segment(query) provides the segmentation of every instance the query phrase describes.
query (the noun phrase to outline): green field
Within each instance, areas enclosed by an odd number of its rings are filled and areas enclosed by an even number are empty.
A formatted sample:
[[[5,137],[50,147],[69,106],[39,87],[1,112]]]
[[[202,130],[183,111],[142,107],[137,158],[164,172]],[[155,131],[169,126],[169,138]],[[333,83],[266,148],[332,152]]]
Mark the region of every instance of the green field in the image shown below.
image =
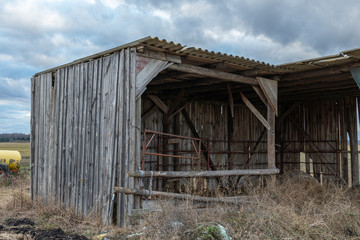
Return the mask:
[[[20,165],[20,174],[30,175],[30,142],[0,142],[0,150],[10,150],[19,151],[21,155],[22,159]]]

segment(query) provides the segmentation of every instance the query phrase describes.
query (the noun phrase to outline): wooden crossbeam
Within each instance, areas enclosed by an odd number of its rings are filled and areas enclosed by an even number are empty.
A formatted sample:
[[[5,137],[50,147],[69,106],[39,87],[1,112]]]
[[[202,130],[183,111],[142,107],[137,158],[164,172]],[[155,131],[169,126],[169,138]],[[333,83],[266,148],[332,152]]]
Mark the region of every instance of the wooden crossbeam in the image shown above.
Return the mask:
[[[201,75],[220,79],[232,82],[243,83],[253,85],[258,85],[258,82],[253,78],[239,75],[225,72],[218,71],[202,67],[195,66],[186,64],[179,64],[175,63],[169,67],[169,69],[184,72],[192,73]]]
[[[347,65],[332,67],[325,68],[321,69],[306,71],[298,73],[291,73],[285,74],[280,77],[282,82],[283,81],[300,80],[302,79],[316,77],[322,76],[329,75],[337,74],[343,72],[347,72],[349,71],[351,67],[359,66],[358,62],[357,64],[351,65]]]
[[[168,108],[167,106],[158,96],[154,95],[149,95],[148,97],[157,105],[162,112],[166,113],[168,112]]]
[[[243,170],[243,169],[215,171],[139,171],[131,172],[133,171],[128,172],[130,177],[143,177],[141,178],[149,177],[154,177],[175,178],[185,178],[204,177],[208,178],[209,177],[216,177],[233,176],[242,175],[240,176],[251,175],[269,175],[278,174],[280,171],[276,168],[269,169],[249,169]]]
[[[269,131],[270,127],[270,126],[266,119],[262,116],[262,115],[250,101],[246,98],[244,94],[240,92],[241,97],[245,104],[262,123]]]

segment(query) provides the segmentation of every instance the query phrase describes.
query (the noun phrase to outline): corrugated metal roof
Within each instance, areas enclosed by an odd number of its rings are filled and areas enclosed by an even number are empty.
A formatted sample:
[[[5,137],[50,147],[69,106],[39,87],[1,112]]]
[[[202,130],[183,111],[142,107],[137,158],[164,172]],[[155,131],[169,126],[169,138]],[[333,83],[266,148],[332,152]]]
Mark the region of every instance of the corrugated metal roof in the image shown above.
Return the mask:
[[[347,64],[351,65],[351,64],[359,62],[360,58],[360,49],[352,49],[354,50],[349,50],[341,52],[339,54],[322,57],[316,58],[300,61],[289,63],[278,65],[275,67],[281,68],[285,73],[298,72],[308,71],[325,68],[345,65]]]
[[[218,52],[210,51],[206,49],[191,47],[184,46],[178,43],[176,45],[173,41],[169,42],[164,39],[160,40],[159,38],[156,37],[143,41],[142,44],[178,54],[184,56],[191,56],[205,59],[209,59],[220,62],[225,62],[244,67],[244,68],[249,69],[257,69],[275,73],[281,72],[283,68],[274,67],[276,66],[263,62],[255,61],[255,60],[243,57],[236,56]]]
[[[182,56],[187,56],[195,58],[199,60],[204,60],[215,62],[222,62],[230,64],[233,66],[238,66],[244,70],[259,70],[263,73],[268,74],[280,74],[307,71],[325,68],[333,66],[337,66],[359,62],[360,58],[360,49],[348,50],[336,55],[306,60],[290,63],[275,66],[270,64],[243,57],[236,56],[218,52],[210,51],[206,49],[190,47],[162,39],[162,40],[156,37],[146,37],[99,53],[76,60],[72,62],[35,74],[35,76],[39,74],[55,71],[57,69],[67,66],[89,61],[96,58],[108,55],[125,48],[143,46],[148,46],[158,51],[162,51]]]

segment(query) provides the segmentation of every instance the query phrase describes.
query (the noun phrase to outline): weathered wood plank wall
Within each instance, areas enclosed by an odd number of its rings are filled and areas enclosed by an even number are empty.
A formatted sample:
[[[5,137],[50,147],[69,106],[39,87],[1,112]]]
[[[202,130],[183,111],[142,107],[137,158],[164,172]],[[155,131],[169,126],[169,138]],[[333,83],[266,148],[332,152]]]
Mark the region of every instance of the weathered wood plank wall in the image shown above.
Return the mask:
[[[306,171],[315,175],[318,179],[321,173],[326,177],[332,176],[336,173],[337,177],[342,177],[346,182],[348,178],[353,178],[350,182],[354,185],[359,185],[358,144],[358,138],[357,134],[359,122],[357,115],[357,97],[345,97],[345,98],[323,101],[301,103],[285,119],[278,127],[277,132],[279,136],[279,142],[284,149],[281,157],[278,157],[278,165],[282,165],[283,161],[283,167],[279,166],[280,170],[287,171],[293,169],[300,169],[300,156],[299,151],[305,152],[305,159],[301,160],[307,162]],[[311,158],[313,165],[313,171],[310,172],[309,161]],[[347,164],[350,157],[352,164]],[[348,172],[348,167],[352,172]],[[290,143],[292,140],[297,142]]]
[[[69,66],[59,69],[54,74],[50,73],[39,75],[32,79],[31,149],[31,194],[33,198],[40,197],[46,201],[52,198],[57,202],[84,215],[100,215],[104,224],[112,223],[113,195],[114,186],[133,187],[133,181],[128,181],[127,170],[133,170],[135,159],[135,88],[136,54],[135,49],[125,49],[110,55],[87,62]],[[132,197],[122,194],[118,194],[116,207],[117,211],[116,217],[119,225],[125,225],[125,217],[133,207]]]
[[[353,97],[348,97],[339,99],[313,102],[304,102],[300,104],[277,125],[276,134],[277,165],[283,172],[300,168],[300,164],[304,164],[305,170],[319,178],[321,172],[327,178],[337,174],[336,178],[341,177],[345,180],[352,177],[352,184],[358,184],[358,171],[357,127],[359,123],[356,115],[360,108],[356,109],[357,99]],[[226,105],[198,102],[187,103],[186,109],[201,138],[215,140],[228,140],[228,127],[229,109]],[[240,105],[235,106],[232,141],[251,141],[247,143],[233,142],[231,147],[232,151],[246,152],[253,149],[264,129],[263,125],[246,106]],[[251,156],[249,168],[267,168],[266,149],[266,137],[262,137],[257,149],[258,153]],[[212,157],[216,165],[220,165],[219,170],[229,163],[229,156],[234,164],[246,164],[249,158],[247,154],[217,154]],[[159,110],[143,121],[142,130],[147,129],[159,131],[163,131],[163,113]],[[187,136],[193,136],[186,121],[180,112],[180,135]],[[225,150],[229,147],[227,142],[213,143],[213,150]],[[145,170],[156,170],[156,156],[151,156],[152,166],[147,165]],[[143,112],[151,108],[153,104],[150,100],[143,100]],[[181,159],[178,164],[183,165],[192,163],[190,159]],[[179,149],[191,150],[191,146],[184,143]],[[191,169],[189,165],[177,168],[184,171]],[[258,106],[261,113],[265,116],[266,109]],[[305,159],[300,159],[300,152],[304,152]],[[202,162],[207,161],[202,155]],[[351,165],[346,161],[350,158]],[[310,159],[312,162],[310,172]],[[348,166],[350,171],[348,176]],[[287,110],[286,106],[283,111]]]
[[[215,152],[221,152],[228,151],[228,132],[229,110],[226,104],[220,104],[197,102],[194,101],[187,104],[185,108],[189,115],[198,133],[203,140],[220,140],[220,142],[210,142],[211,147],[210,151]],[[247,168],[249,167],[239,167],[239,165],[246,164],[249,159],[248,151],[253,149],[264,128],[262,124],[245,105],[235,107],[234,115],[233,142],[230,147],[235,151],[245,153],[243,154],[233,154],[232,156],[235,166],[231,166],[232,169]],[[249,165],[250,168],[267,168],[266,151],[266,137],[264,137],[257,148],[258,153],[252,156]],[[149,117],[142,120],[142,130],[146,129],[163,132],[163,114],[159,109]],[[217,170],[223,170],[228,168],[228,153],[221,153],[217,154],[211,154],[215,165],[219,165]],[[192,133],[183,115],[179,113],[180,117],[179,120],[180,130],[178,134],[184,136],[193,137]],[[177,170],[190,170],[191,159],[180,159],[179,164],[183,166]],[[147,161],[151,161],[152,165],[146,165],[146,170],[155,170],[156,156],[146,156]],[[154,104],[148,99],[143,99],[143,114],[147,112]],[[181,141],[179,149],[191,151],[193,148],[190,142]],[[265,117],[266,110],[265,106],[258,108]],[[203,154],[201,157],[203,163],[207,161]],[[172,126],[172,121],[169,128],[171,134]],[[156,152],[156,149],[149,149],[149,151]]]

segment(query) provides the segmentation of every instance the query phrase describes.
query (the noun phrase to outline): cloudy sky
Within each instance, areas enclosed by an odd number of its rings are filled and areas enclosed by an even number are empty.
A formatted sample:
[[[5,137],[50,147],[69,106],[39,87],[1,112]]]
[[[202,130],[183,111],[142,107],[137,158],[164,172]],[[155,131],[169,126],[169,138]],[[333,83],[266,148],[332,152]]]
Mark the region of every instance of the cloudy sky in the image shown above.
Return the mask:
[[[243,56],[275,64],[339,53],[339,51],[360,47],[360,0],[298,0],[294,1],[284,0],[179,0],[169,1],[151,0],[147,1],[105,0],[0,0],[0,133],[20,132],[29,134],[30,114],[30,79],[33,74],[52,67],[147,36],[156,36],[191,46]]]

